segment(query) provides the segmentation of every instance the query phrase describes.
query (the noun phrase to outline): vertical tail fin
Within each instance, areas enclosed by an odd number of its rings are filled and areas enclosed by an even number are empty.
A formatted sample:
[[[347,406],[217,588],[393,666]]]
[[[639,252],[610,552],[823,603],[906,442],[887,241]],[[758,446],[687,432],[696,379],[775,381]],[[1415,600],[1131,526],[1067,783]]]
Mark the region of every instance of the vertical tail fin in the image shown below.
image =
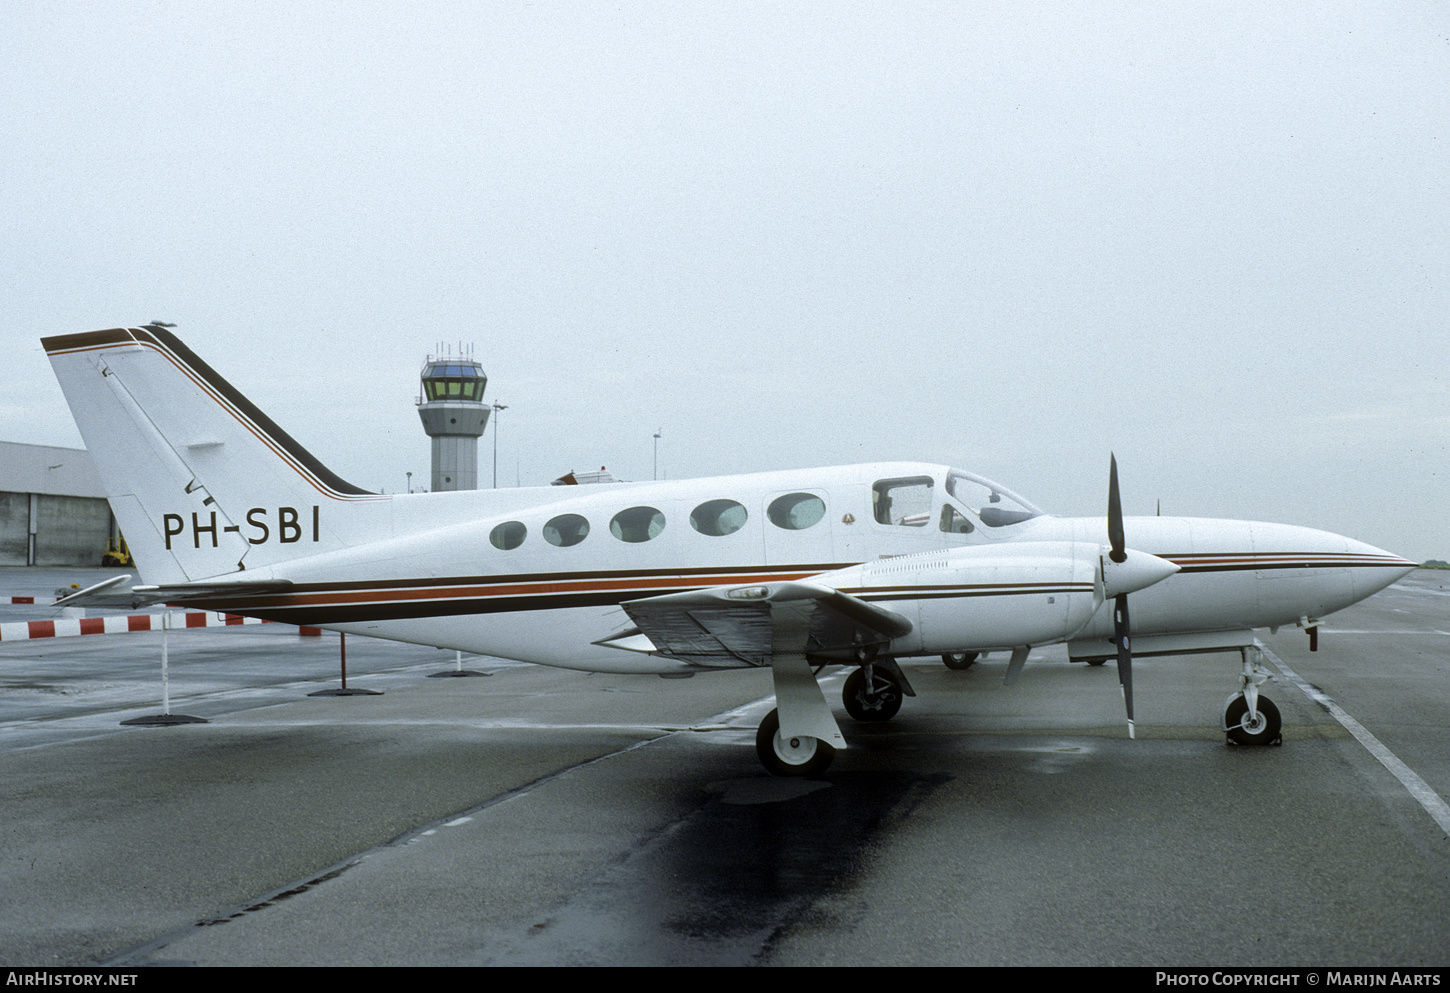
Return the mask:
[[[153,584],[185,583],[348,546],[360,525],[361,504],[388,500],[347,483],[331,472],[174,336],[158,326],[43,338],[44,346],[144,579]]]

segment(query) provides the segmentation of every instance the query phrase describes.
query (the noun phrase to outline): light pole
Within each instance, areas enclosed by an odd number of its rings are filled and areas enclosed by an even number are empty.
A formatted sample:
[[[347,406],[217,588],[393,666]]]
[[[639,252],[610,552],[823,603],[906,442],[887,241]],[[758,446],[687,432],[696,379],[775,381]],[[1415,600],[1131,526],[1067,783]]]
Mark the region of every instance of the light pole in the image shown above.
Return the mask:
[[[507,409],[507,406],[495,402],[491,405],[494,415],[493,462],[493,488],[497,489],[497,457],[498,451],[497,440],[499,419],[498,415],[500,411]]]
[[[406,472],[407,480],[407,493],[412,494],[411,481],[412,472]]]
[[[658,442],[661,436],[662,427],[653,435],[654,443],[654,461],[653,476],[656,481],[658,478]]]

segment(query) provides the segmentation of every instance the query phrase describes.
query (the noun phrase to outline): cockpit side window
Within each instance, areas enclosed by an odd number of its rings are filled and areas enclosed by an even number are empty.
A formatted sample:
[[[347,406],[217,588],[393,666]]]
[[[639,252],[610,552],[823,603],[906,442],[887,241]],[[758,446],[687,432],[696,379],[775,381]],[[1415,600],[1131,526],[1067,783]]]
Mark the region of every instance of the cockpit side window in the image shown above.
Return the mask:
[[[942,508],[940,519],[940,530],[945,533],[956,534],[970,534],[975,530],[975,526],[969,518],[960,512],[949,503],[945,503]]]
[[[1039,516],[1040,512],[987,482],[955,471],[947,476],[947,491],[950,496],[967,509],[972,510],[985,527],[994,528],[1009,526]],[[948,530],[945,511],[942,522],[943,530]]]
[[[873,513],[876,523],[899,526],[926,527],[931,520],[933,478],[928,476],[881,480],[873,486]]]

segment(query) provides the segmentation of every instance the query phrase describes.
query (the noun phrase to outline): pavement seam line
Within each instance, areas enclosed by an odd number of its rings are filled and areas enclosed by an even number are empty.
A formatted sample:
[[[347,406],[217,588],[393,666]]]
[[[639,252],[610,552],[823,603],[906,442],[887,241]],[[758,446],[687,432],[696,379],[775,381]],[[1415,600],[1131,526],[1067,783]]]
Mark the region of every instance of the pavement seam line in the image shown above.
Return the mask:
[[[1259,648],[1264,654],[1305,696],[1328,712],[1366,748],[1405,788],[1445,833],[1450,837],[1450,805],[1386,746],[1338,705],[1334,700],[1304,680],[1260,641]]]
[[[403,848],[426,833],[459,818],[469,818],[491,807],[517,799],[540,787],[580,769],[644,747],[656,741],[682,733],[678,731],[665,731],[662,735],[637,741],[618,749],[586,759],[507,790],[472,807],[432,820],[354,854],[300,880],[274,889],[229,909],[193,921],[145,941],[95,960],[92,964],[102,966],[137,965],[154,965],[151,956],[200,928],[222,925],[231,920],[265,909],[279,901],[314,888],[339,876],[376,853]]]

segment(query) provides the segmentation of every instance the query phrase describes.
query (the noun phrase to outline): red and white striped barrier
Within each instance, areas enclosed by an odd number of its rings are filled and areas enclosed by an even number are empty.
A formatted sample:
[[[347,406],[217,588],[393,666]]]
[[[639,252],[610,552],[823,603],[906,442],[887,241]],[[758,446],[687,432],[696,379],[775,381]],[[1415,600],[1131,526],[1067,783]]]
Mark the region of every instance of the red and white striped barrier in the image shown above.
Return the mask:
[[[11,597],[0,597],[0,604],[43,605],[53,605],[60,597],[9,596]]]
[[[64,618],[0,623],[0,642],[43,638],[161,630],[164,614],[131,614],[81,618]],[[215,627],[265,623],[260,619],[211,612],[171,612],[171,629]]]

